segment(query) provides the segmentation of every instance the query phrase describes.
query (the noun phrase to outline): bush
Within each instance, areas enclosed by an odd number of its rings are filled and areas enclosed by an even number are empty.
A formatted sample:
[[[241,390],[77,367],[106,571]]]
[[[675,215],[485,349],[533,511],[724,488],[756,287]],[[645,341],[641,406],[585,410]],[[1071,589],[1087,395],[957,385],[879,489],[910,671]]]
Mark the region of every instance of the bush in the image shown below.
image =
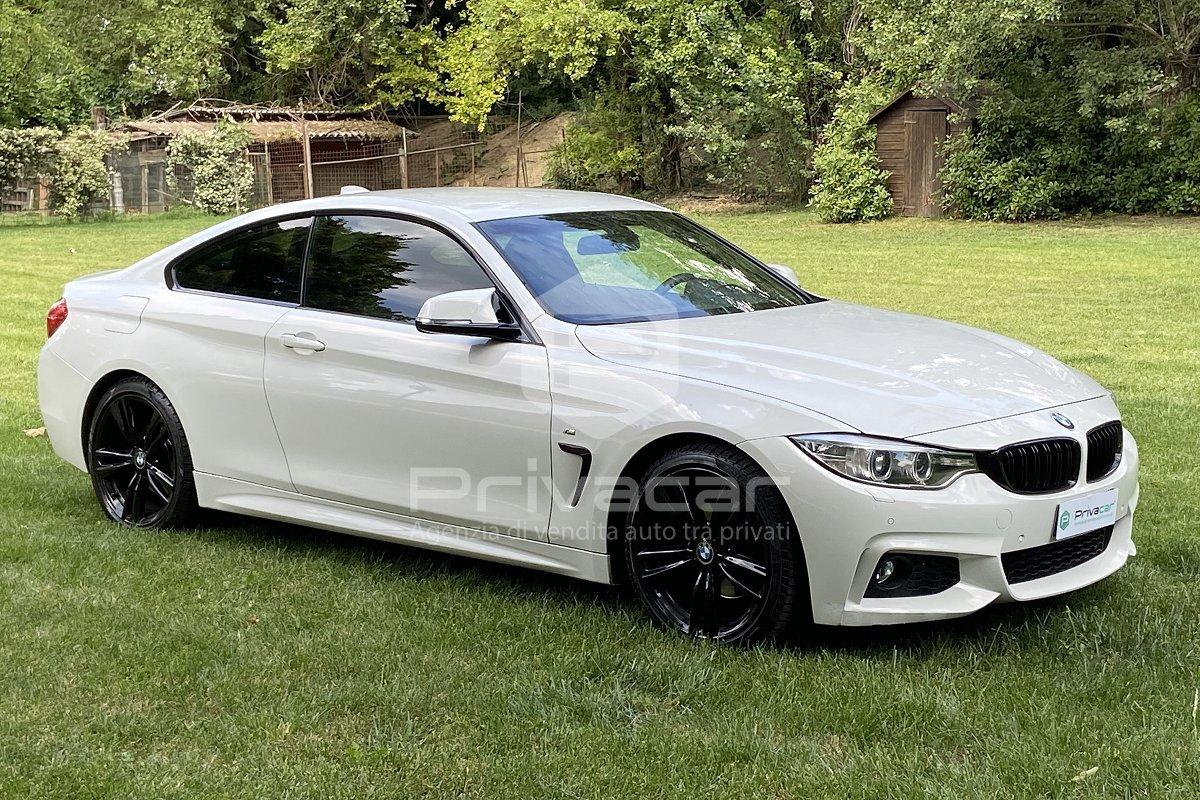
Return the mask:
[[[37,127],[24,129],[0,128],[0,191],[10,188],[22,179],[30,179],[49,172],[53,165],[55,154],[55,144],[61,135],[51,128]]]
[[[609,131],[589,129],[578,123],[573,123],[566,129],[563,142],[555,146],[549,155],[545,177],[549,183],[557,188],[627,193],[641,183],[644,157],[635,145],[618,143]]]
[[[1073,158],[1065,157],[1064,145],[1037,147],[1007,158],[997,158],[982,137],[958,136],[948,142],[946,162],[941,174],[944,206],[955,215],[975,219],[1017,221],[1058,218],[1086,207],[1079,182],[1069,165]]]
[[[812,178],[813,122],[828,113],[826,91],[835,78],[811,58],[812,42],[796,30],[810,14],[798,5],[787,10],[768,5],[766,11],[748,16],[737,3],[690,4],[678,22],[688,31],[689,45],[683,49],[691,63],[674,71],[671,95],[678,109],[667,129],[685,142],[692,170],[703,173],[709,183],[728,188],[738,199],[799,202],[807,200]]]
[[[78,216],[94,200],[108,195],[110,185],[105,160],[108,155],[125,145],[124,139],[113,137],[108,131],[79,128],[69,132],[56,144],[54,161],[51,173],[50,195],[51,205],[57,213],[71,217]]]
[[[187,131],[175,137],[168,147],[168,179],[173,191],[179,193],[178,173],[182,171],[188,174],[192,182],[192,196],[182,200],[210,214],[226,214],[241,210],[247,200],[253,184],[253,168],[243,155],[252,138],[245,126],[221,121],[210,131]]]
[[[1175,214],[1200,214],[1200,98],[1193,97],[1169,110],[1164,123],[1162,142],[1152,145],[1146,180],[1155,190],[1152,199],[1154,211]]]
[[[824,138],[814,153],[813,164],[816,177],[811,204],[822,220],[830,222],[850,222],[882,219],[892,212],[892,202],[886,186],[887,173],[879,166],[874,144],[874,130],[867,122],[871,110],[882,104],[888,95],[887,91],[872,84],[861,84],[844,92],[841,105],[826,130]]]
[[[951,141],[942,175],[945,205],[958,215],[970,218],[1017,221],[1058,218],[1081,213],[1194,213],[1200,210],[1200,98],[1192,96],[1165,103],[1158,85],[1138,71],[1095,71],[1089,60],[1066,74],[1072,81],[1050,72],[1019,76],[1006,91],[996,91],[981,104],[971,134]],[[1104,91],[1082,91],[1090,84],[1098,84]]]

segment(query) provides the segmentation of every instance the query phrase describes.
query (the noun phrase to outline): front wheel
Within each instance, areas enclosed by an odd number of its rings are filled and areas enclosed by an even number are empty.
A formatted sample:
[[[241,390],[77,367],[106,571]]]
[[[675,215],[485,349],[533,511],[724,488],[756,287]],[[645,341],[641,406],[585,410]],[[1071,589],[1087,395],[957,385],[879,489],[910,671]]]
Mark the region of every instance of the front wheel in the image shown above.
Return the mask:
[[[89,472],[95,493],[104,511],[112,520],[127,526],[150,528],[186,525],[194,519],[197,506],[190,451],[179,418],[170,402],[157,386],[145,378],[132,377],[115,384],[98,401],[90,422],[87,451]]]
[[[777,639],[812,617],[802,548],[783,498],[756,463],[744,453],[729,446],[703,444],[682,447],[660,456],[643,474],[636,502],[626,516],[624,560],[630,585],[657,624],[690,636],[733,643]]]

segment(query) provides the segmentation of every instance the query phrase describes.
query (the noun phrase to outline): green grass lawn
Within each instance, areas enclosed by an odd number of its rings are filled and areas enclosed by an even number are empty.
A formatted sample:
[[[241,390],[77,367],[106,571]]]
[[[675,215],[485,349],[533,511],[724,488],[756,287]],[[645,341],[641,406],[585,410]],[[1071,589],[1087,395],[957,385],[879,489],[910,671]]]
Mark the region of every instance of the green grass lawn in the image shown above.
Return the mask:
[[[1115,392],[1142,452],[1142,502],[1135,532],[1140,555],[1113,580],[1058,601],[1001,608],[945,625],[824,633],[818,642],[792,650],[742,650],[689,643],[651,628],[638,609],[605,588],[294,527],[235,520],[222,529],[156,534],[118,529],[103,520],[85,476],[55,459],[45,438],[26,438],[21,430],[40,425],[33,377],[46,309],[75,275],[126,264],[207,224],[187,218],[0,228],[0,798],[145,797],[714,797],[1196,797],[1200,787],[1200,221],[1133,220],[1015,226],[900,220],[865,226],[822,226],[799,214],[769,213],[702,220],[764,259],[788,263],[819,293],[973,324],[1021,338],[1092,374]]]

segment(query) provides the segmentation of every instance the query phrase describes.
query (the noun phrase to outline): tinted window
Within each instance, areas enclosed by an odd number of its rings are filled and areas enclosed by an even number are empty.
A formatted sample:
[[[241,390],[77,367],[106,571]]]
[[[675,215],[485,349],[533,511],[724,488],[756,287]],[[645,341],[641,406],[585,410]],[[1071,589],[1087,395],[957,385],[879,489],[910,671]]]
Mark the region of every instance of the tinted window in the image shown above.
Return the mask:
[[[325,310],[406,321],[414,321],[425,300],[438,294],[465,289],[491,288],[493,284],[482,269],[461,246],[448,236],[426,226],[393,218],[366,216],[330,216],[318,218],[304,300],[306,306]]]
[[[175,266],[174,273],[177,285],[186,288],[284,302],[299,303],[301,273],[310,219],[295,219],[258,226],[245,230],[200,249]]]
[[[480,222],[477,227],[488,236],[549,313],[568,322],[583,324],[620,323],[736,313],[795,306],[805,302],[804,296],[701,227],[668,212],[614,211],[566,213]]]

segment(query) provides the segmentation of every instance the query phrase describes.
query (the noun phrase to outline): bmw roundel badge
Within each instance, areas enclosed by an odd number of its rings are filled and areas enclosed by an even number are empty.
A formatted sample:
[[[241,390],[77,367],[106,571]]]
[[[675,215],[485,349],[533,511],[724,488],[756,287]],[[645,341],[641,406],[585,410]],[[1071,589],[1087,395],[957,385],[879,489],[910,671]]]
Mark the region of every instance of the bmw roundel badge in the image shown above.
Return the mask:
[[[1064,414],[1057,412],[1052,412],[1051,415],[1053,419],[1066,429],[1073,430],[1075,426],[1072,420]]]

